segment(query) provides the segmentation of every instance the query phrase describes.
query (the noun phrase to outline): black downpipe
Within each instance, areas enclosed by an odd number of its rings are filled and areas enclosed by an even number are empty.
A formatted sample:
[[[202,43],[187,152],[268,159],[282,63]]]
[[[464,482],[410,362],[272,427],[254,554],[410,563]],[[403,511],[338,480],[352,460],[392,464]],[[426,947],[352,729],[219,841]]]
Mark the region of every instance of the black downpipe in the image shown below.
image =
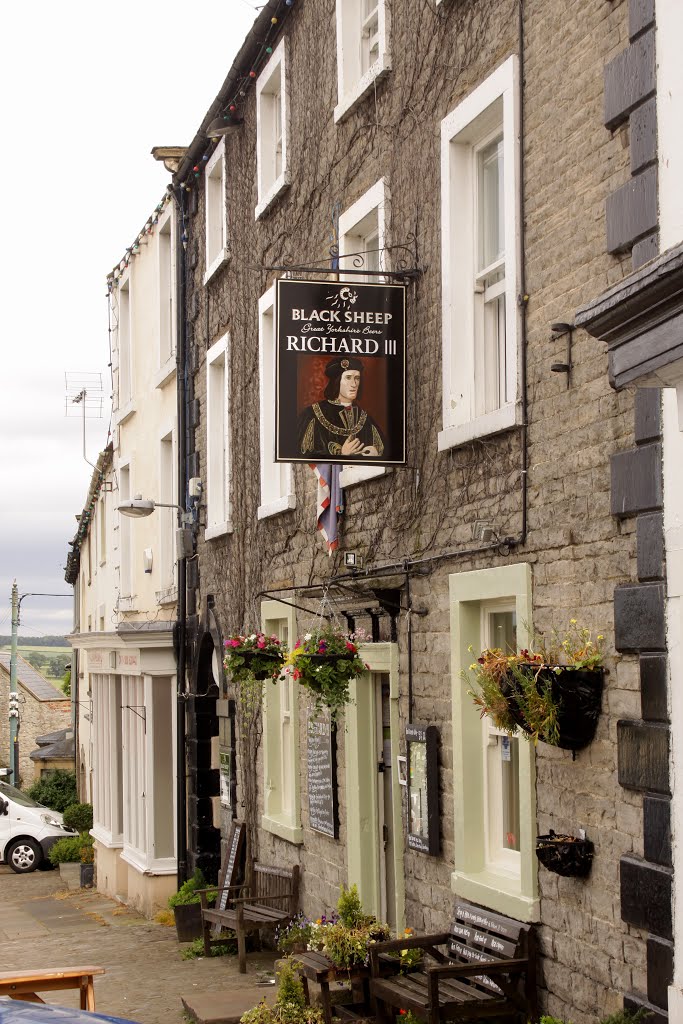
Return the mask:
[[[186,589],[187,572],[186,557],[178,558],[177,666],[177,678],[176,769],[177,773],[176,814],[177,876],[178,888],[187,880],[186,710],[186,674],[187,612]],[[186,507],[186,468],[187,464],[186,413],[187,370],[186,345],[186,266],[185,193],[181,188],[173,194],[176,201],[176,236],[181,242],[177,245],[176,280],[178,301],[177,306],[177,331],[176,364],[178,437],[178,526],[182,526],[181,513]]]
[[[515,543],[522,544],[526,542],[528,526],[527,518],[528,502],[528,410],[527,387],[527,321],[528,295],[526,289],[526,243],[525,220],[525,156],[524,152],[525,130],[525,48],[524,25],[524,0],[518,0],[518,37],[520,164],[519,172],[520,184],[519,206],[520,264],[520,291],[519,300],[521,316],[521,360],[520,364],[522,413],[521,436],[521,482],[522,518],[520,534]]]

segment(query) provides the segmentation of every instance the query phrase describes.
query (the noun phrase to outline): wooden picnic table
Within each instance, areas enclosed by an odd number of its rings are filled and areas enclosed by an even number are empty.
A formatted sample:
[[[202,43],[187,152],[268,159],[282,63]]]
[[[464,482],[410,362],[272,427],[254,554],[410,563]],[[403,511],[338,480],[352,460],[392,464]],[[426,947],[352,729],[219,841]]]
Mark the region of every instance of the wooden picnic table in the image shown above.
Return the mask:
[[[73,968],[0,972],[0,996],[8,996],[16,1000],[38,1003],[45,1003],[36,993],[45,991],[50,992],[77,988],[80,992],[80,1009],[95,1011],[94,976],[105,974],[105,968],[97,966],[83,966]]]
[[[369,1014],[369,995],[368,982],[370,975],[370,966],[360,966],[348,969],[337,968],[329,959],[320,952],[310,950],[304,953],[295,953],[293,957],[302,980],[306,1001],[310,1006],[309,981],[315,981],[321,988],[321,1006],[326,1024],[332,1024],[333,1011],[330,993],[330,983],[337,981],[351,981],[354,1001],[353,1006],[344,1006],[334,1007],[347,1019],[364,1020]]]

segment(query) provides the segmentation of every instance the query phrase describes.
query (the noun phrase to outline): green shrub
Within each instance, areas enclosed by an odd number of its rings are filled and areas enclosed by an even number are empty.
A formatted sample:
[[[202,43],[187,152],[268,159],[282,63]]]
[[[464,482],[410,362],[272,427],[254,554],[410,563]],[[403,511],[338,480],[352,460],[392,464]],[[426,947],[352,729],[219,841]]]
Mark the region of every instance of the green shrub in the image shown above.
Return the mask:
[[[57,841],[49,852],[49,858],[52,864],[56,866],[62,863],[92,863],[93,859],[92,850],[95,839],[85,832],[77,836],[64,838]]]
[[[365,919],[363,908],[356,884],[353,885],[347,890],[342,883],[340,886],[340,895],[337,904],[337,910],[341,923],[348,929],[359,927],[364,923]]]
[[[32,785],[28,791],[28,796],[47,807],[57,811],[62,812],[70,805],[77,803],[76,778],[75,773],[58,769],[44,776],[37,782]]]
[[[237,951],[237,940],[233,932],[231,934],[221,938],[221,943],[210,946],[210,957],[216,957],[226,955],[236,955]],[[205,951],[203,938],[198,938],[181,950],[181,958],[185,960],[202,958],[206,955]]]
[[[169,898],[168,903],[169,910],[177,906],[192,904],[200,902],[200,897],[195,890],[206,888],[206,883],[202,872],[200,868],[196,868],[192,877],[182,884],[178,891]]]
[[[93,810],[92,805],[85,803],[81,804],[75,803],[67,806],[63,813],[64,824],[68,827],[80,833],[89,831],[93,826]]]

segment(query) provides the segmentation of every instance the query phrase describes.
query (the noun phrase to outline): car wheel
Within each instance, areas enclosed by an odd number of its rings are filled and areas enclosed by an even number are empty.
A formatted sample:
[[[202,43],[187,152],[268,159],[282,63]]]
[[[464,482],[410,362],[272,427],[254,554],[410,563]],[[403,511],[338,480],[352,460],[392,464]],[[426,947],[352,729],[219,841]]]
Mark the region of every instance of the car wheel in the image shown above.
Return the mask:
[[[10,845],[7,851],[7,862],[14,872],[21,873],[27,873],[35,870],[38,866],[42,859],[42,849],[36,842],[31,839],[27,838],[17,840]]]

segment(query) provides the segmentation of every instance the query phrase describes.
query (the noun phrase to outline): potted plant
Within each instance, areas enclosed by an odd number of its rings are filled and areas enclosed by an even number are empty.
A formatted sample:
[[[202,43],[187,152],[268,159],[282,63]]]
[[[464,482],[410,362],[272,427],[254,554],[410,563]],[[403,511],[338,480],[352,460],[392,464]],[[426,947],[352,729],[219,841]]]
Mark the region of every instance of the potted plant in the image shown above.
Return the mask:
[[[352,636],[330,623],[307,633],[298,640],[286,660],[286,669],[300,685],[310,690],[314,697],[316,713],[324,706],[330,709],[333,720],[350,700],[349,682],[368,669],[360,657]]]
[[[182,884],[176,893],[172,894],[168,901],[168,908],[173,910],[178,942],[190,942],[202,936],[201,900],[198,890],[205,888],[206,883],[201,869],[196,868],[193,875]]]
[[[497,727],[512,735],[518,728],[536,744],[538,740],[573,751],[586,747],[594,737],[601,706],[604,671],[602,666],[601,633],[593,640],[590,630],[580,627],[573,618],[565,634],[553,631],[550,641],[536,637],[531,649],[523,649],[515,653],[494,649],[485,650],[470,667],[472,688],[468,691],[483,715],[490,715]]]
[[[329,922],[320,926],[313,937],[323,953],[332,963],[338,971],[348,972],[360,967],[366,967],[369,961],[369,946],[376,942],[386,940],[390,935],[390,929],[385,925],[378,922],[372,915],[365,915],[356,885],[346,889],[342,884],[337,905],[337,917]]]
[[[588,839],[569,835],[557,834],[552,828],[547,835],[538,835],[536,842],[536,855],[543,866],[553,872],[566,877],[586,877],[589,873],[592,865],[594,850],[594,844]]]
[[[322,1009],[307,1005],[302,982],[295,969],[295,961],[287,959],[279,962],[279,967],[277,971],[278,989],[274,1005],[269,1005],[265,998],[240,1018],[240,1024],[323,1024],[324,1018]]]
[[[312,921],[300,911],[286,926],[277,928],[275,934],[276,946],[279,951],[286,954],[299,953],[306,951],[312,938],[315,929]]]
[[[260,631],[247,635],[238,634],[230,637],[224,641],[224,666],[240,689],[240,694],[247,703],[254,704],[259,702],[262,694],[263,682],[269,679],[275,682],[281,674],[285,658],[286,650],[276,635],[269,636]]]
[[[69,889],[75,889],[92,884],[94,873],[94,839],[86,831],[79,835],[67,837],[58,840],[51,848],[49,852],[49,859],[54,866],[59,868],[61,878]]]

